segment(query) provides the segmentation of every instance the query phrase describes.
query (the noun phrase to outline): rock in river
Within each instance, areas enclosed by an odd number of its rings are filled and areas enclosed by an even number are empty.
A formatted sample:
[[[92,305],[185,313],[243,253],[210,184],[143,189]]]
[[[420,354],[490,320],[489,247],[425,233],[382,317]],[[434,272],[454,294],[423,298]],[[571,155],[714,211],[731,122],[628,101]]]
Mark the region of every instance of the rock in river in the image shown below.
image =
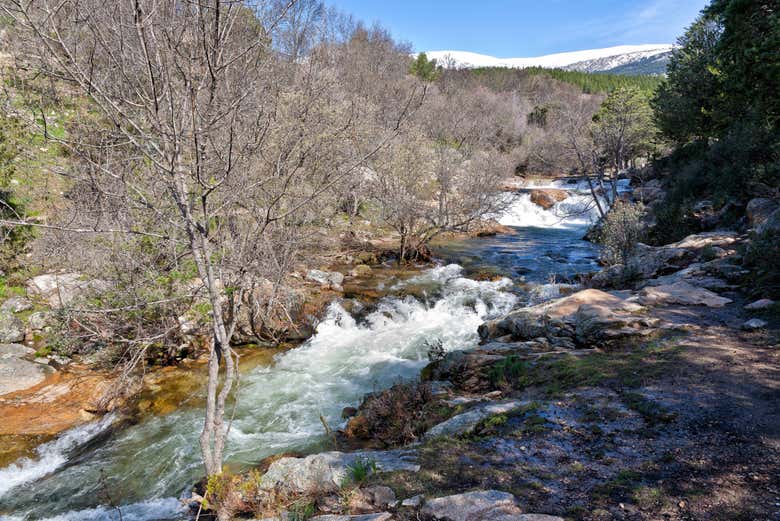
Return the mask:
[[[564,201],[568,198],[568,194],[565,190],[555,189],[534,189],[530,191],[530,198],[531,202],[547,210],[551,208],[558,202]]]

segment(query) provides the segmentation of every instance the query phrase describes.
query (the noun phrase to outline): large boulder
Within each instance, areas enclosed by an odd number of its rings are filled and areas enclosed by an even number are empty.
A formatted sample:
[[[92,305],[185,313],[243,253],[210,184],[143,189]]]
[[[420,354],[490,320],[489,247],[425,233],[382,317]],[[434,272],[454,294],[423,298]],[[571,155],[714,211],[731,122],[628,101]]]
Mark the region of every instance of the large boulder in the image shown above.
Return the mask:
[[[780,206],[780,201],[768,198],[754,198],[749,201],[746,208],[746,213],[750,227],[756,228],[762,225]]]
[[[311,455],[304,458],[285,457],[273,462],[261,479],[260,487],[265,490],[282,491],[293,494],[304,494],[316,491],[320,493],[337,493],[348,477],[349,468],[359,462],[364,462],[376,466],[376,470],[385,472],[398,471],[419,471],[420,467],[415,461],[415,453],[407,450],[395,450],[393,451],[365,451],[350,453],[328,452]]]
[[[110,285],[104,281],[93,279],[87,279],[79,273],[67,273],[65,274],[46,274],[34,277],[27,282],[27,289],[28,295],[41,298],[52,308],[59,308],[67,305],[86,293],[103,291]]]
[[[308,337],[312,332],[305,320],[303,309],[305,297],[302,292],[286,286],[276,286],[270,281],[266,279],[259,279],[252,284],[244,294],[242,302],[236,322],[236,327],[234,335],[234,342],[240,344],[248,343],[259,344],[281,338],[289,338],[293,336]],[[297,334],[292,331],[299,328]],[[182,322],[185,327],[188,322]]]
[[[722,307],[733,300],[718,295],[715,293],[706,289],[694,286],[684,281],[679,281],[671,284],[647,287],[642,290],[639,295],[639,302],[645,305],[701,305],[709,307]]]
[[[34,356],[34,350],[19,344],[0,344],[0,395],[3,395],[32,387],[42,382],[51,372],[50,367],[25,359]]]
[[[553,207],[557,203],[566,200],[569,195],[565,190],[555,189],[532,189],[530,192],[530,198],[531,202],[547,210]]]
[[[540,337],[548,339],[553,345],[566,345],[561,339],[567,339],[575,343],[588,346],[608,344],[629,337],[642,336],[648,333],[648,328],[655,327],[655,322],[641,315],[642,307],[619,293],[609,293],[596,289],[587,289],[558,300],[514,311],[498,319],[486,322],[479,327],[478,331],[483,341],[502,337],[508,335],[512,340],[527,341],[536,339]]]
[[[4,310],[0,310],[0,343],[11,343],[22,342],[25,337],[25,327],[23,322],[18,317],[14,316],[12,312]]]

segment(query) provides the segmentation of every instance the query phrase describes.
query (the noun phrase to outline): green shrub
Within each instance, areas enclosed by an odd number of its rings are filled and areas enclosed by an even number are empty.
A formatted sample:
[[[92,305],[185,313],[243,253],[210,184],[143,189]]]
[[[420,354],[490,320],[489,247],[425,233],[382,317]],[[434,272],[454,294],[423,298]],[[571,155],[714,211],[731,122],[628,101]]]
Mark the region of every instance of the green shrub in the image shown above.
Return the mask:
[[[776,300],[780,298],[780,266],[777,261],[780,257],[780,234],[776,232],[767,232],[755,236],[748,246],[745,251],[743,263],[749,271],[746,286],[754,297],[764,297]]]
[[[617,202],[603,220],[599,233],[598,241],[601,247],[601,258],[609,266],[622,265],[624,269],[628,269],[637,246],[644,236],[645,228],[642,220],[644,213],[644,205],[640,203],[635,204],[622,202]]]

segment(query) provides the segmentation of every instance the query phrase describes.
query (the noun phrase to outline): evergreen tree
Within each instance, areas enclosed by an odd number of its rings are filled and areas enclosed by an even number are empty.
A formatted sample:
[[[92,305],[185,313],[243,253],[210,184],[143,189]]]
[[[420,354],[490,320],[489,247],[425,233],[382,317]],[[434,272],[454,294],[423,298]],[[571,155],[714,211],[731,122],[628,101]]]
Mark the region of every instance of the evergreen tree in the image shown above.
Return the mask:
[[[430,82],[435,81],[439,75],[439,68],[437,67],[437,63],[435,59],[428,60],[426,53],[420,52],[410,66],[410,73],[425,81]]]
[[[715,134],[715,125],[713,115],[720,91],[720,73],[717,67],[717,49],[722,27],[712,16],[703,15],[695,22],[677,42],[680,47],[674,51],[667,68],[668,78],[658,89],[652,102],[655,111],[656,123],[663,134],[675,143],[684,143],[698,139],[708,138]]]

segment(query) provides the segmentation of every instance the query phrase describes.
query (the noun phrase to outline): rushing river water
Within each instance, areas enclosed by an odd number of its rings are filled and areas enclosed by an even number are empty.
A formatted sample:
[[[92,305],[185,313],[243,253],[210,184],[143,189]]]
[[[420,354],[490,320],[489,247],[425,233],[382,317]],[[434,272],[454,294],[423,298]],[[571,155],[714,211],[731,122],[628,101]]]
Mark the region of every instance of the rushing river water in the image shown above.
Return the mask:
[[[478,343],[477,328],[483,320],[508,312],[520,299],[530,299],[534,289],[556,287],[546,283],[596,268],[594,247],[580,239],[593,213],[572,211],[572,207],[586,200],[575,194],[548,212],[530,204],[527,194],[517,197],[501,222],[515,227],[517,234],[463,241],[441,249],[438,254],[449,262],[403,282],[395,282],[389,294],[370,309],[349,313],[338,303],[333,303],[311,339],[295,349],[276,355],[274,363],[253,368],[242,375],[237,409],[228,444],[228,463],[235,467],[254,463],[266,456],[280,452],[316,450],[324,445],[320,414],[333,426],[339,425],[342,408],[358,404],[364,394],[416,376],[427,361],[427,342],[439,338],[447,350],[472,348]],[[180,498],[202,474],[197,441],[202,424],[202,408],[191,404],[166,415],[150,415],[134,425],[114,428],[112,416],[72,430],[37,448],[37,457],[21,460],[0,471],[0,521],[93,521],[119,520],[119,513],[108,504],[120,505],[122,521],[156,521],[182,518]],[[492,281],[476,281],[464,276],[474,269],[492,267],[526,286],[521,292],[509,277]],[[425,288],[427,298],[393,297],[410,285]]]

